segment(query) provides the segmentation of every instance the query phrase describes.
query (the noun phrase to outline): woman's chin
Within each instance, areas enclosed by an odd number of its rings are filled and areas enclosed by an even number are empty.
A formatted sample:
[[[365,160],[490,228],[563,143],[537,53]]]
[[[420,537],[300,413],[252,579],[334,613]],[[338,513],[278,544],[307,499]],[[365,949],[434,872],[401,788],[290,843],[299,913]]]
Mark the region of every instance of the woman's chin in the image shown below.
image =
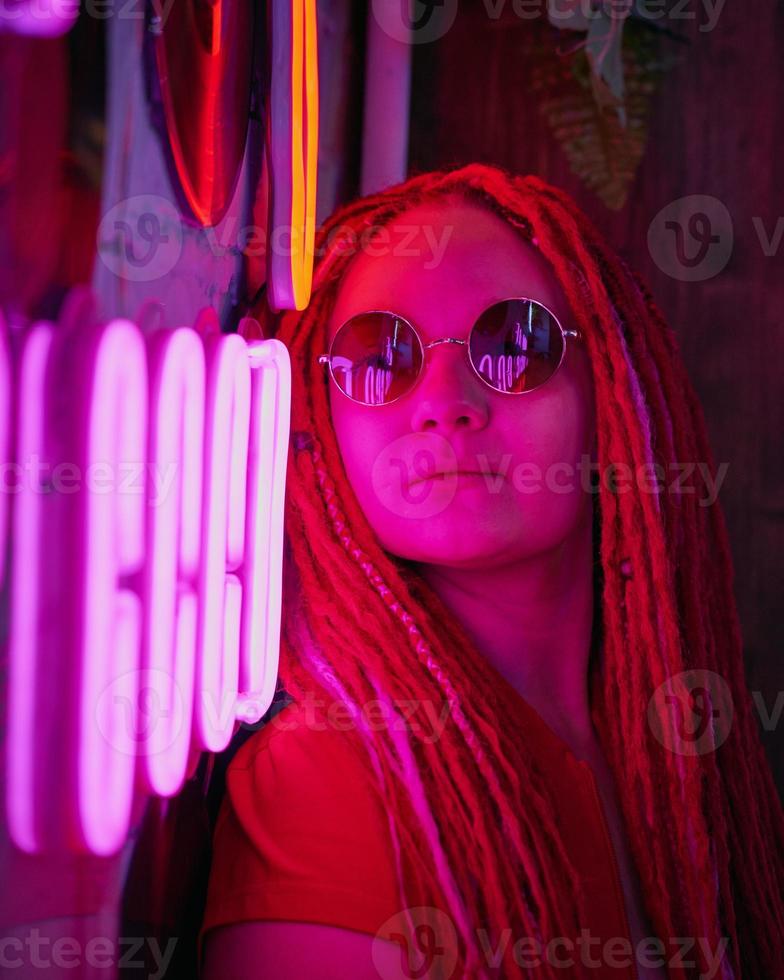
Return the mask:
[[[435,529],[432,524],[427,533],[410,540],[397,538],[384,544],[385,550],[396,557],[423,564],[473,568],[491,567],[507,562],[513,552],[519,552],[519,539],[514,540],[506,530],[494,535],[485,535],[464,527],[445,528],[443,535],[434,534]]]

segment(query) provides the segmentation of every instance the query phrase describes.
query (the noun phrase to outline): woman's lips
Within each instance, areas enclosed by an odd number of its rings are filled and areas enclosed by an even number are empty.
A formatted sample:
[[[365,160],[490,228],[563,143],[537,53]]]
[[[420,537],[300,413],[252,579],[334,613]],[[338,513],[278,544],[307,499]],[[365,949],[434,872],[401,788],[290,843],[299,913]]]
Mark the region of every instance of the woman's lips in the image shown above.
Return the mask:
[[[477,477],[486,479],[489,477],[495,477],[499,475],[492,471],[457,470],[451,471],[443,471],[434,473],[427,476],[418,478],[410,482],[408,486],[413,486],[417,484],[434,480],[439,480],[443,481],[446,477]]]

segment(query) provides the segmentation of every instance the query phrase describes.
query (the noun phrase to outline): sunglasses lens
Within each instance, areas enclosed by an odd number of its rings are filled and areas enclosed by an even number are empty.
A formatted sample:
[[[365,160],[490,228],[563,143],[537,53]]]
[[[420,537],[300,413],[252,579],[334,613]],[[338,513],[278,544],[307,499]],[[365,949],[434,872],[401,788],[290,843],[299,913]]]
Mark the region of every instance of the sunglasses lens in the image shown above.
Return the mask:
[[[497,303],[484,312],[471,332],[470,355],[475,368],[484,380],[499,391],[517,393],[532,390],[542,385],[554,374],[563,356],[564,338],[558,321],[552,313],[539,303],[526,299],[513,299]]]
[[[390,313],[372,312],[353,317],[342,325],[335,336],[331,349],[331,361],[334,380],[345,394],[362,403],[376,405],[391,402],[409,390],[419,374],[422,360],[422,349],[410,325],[404,320]]]

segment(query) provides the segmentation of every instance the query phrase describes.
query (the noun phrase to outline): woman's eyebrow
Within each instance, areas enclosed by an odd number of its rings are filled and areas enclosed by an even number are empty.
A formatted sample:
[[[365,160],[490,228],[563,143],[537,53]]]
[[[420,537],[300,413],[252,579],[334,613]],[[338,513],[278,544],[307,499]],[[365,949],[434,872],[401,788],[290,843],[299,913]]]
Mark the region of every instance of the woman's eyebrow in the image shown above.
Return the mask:
[[[382,311],[397,315],[406,320],[413,325],[424,344],[446,337],[467,337],[469,332],[482,313],[497,303],[514,298],[526,298],[534,300],[552,308],[551,303],[539,298],[542,290],[530,289],[494,290],[481,304],[477,305],[470,317],[461,312],[459,320],[455,317],[438,317],[437,323],[430,319],[410,314],[404,305],[392,303],[361,304],[355,308],[351,307],[338,318],[330,317],[326,333],[328,344],[340,327],[351,318],[360,314],[375,311]]]

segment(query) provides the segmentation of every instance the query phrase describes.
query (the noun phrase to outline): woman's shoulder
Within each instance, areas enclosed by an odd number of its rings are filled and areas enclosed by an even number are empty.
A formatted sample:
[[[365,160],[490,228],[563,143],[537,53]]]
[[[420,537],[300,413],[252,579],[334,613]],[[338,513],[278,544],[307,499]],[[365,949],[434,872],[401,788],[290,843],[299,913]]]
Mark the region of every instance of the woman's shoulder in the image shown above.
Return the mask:
[[[226,772],[226,790],[213,837],[213,861],[202,933],[218,925],[251,920],[308,921],[373,933],[399,908],[394,854],[386,808],[372,771],[363,760],[364,749],[359,733],[347,723],[345,715],[292,702],[251,736],[237,751]]]
[[[364,810],[370,810],[373,802],[380,804],[380,791],[374,778],[360,734],[344,707],[315,700],[303,702],[295,700],[289,703],[244,742],[228,766],[226,778],[228,795],[237,808],[244,802],[252,803],[254,810],[267,802],[274,802],[280,813],[281,807],[293,807],[303,811],[315,803],[322,808],[331,803],[342,811],[351,805],[358,806],[365,797]]]

